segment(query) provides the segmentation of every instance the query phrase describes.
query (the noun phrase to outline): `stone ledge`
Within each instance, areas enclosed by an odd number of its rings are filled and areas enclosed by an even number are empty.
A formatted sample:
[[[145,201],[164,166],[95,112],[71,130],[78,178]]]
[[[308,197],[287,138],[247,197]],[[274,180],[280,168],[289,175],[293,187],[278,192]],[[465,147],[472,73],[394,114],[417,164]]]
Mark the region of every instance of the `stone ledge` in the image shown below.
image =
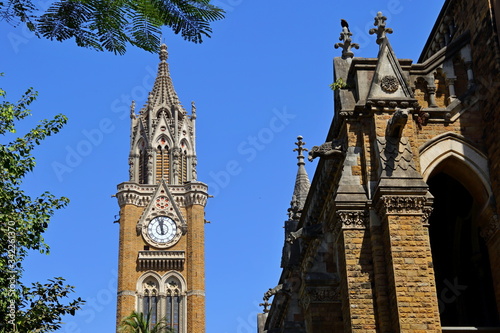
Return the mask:
[[[185,251],[139,251],[138,258],[138,270],[176,270],[180,271],[184,269],[185,255]]]

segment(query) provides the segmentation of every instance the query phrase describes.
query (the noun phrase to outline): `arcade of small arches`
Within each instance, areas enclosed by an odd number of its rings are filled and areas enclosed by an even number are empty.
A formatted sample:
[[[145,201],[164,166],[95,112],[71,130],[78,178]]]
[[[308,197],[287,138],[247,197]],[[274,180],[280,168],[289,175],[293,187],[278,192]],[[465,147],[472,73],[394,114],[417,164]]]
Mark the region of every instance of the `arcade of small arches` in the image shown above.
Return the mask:
[[[152,183],[150,180],[154,178],[154,183],[159,183],[162,179],[171,184],[182,184],[194,178],[195,171],[194,171],[196,160],[186,139],[181,140],[179,147],[175,148],[171,148],[172,144],[166,135],[161,134],[155,141],[155,148],[148,147],[142,139],[137,142],[135,159],[138,167],[134,169],[131,166],[131,178],[136,178],[139,184],[145,184]]]

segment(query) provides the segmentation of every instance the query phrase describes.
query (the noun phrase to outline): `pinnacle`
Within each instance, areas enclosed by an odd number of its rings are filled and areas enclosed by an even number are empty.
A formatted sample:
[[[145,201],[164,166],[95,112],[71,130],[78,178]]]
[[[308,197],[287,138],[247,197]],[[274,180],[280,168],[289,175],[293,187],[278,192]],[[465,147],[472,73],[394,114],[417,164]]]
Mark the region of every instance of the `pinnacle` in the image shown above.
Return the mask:
[[[299,212],[303,207],[309,191],[310,185],[310,181],[305,167],[303,151],[308,151],[308,149],[304,148],[305,143],[302,136],[298,136],[297,139],[298,140],[295,144],[299,148],[295,148],[293,151],[299,152],[297,157],[298,161],[298,169],[295,182],[294,191],[292,197],[291,206],[289,212],[290,219],[297,219],[299,216]]]
[[[159,57],[161,61],[166,61],[168,58],[168,53],[166,44],[162,44],[160,48],[161,48],[160,52]]]

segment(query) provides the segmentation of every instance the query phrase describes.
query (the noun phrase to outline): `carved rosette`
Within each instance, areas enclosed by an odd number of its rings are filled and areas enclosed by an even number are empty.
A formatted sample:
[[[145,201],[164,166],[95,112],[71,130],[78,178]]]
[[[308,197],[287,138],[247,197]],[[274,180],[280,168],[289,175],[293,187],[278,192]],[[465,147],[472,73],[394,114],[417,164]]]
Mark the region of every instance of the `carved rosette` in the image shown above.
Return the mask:
[[[396,77],[392,75],[387,75],[382,78],[380,82],[381,89],[385,92],[389,93],[393,93],[397,91],[399,88],[399,83]]]
[[[488,241],[493,238],[493,237],[500,229],[500,221],[498,217],[498,215],[493,215],[490,220],[488,224],[483,228],[481,228],[481,230],[480,235],[486,240],[484,241]]]

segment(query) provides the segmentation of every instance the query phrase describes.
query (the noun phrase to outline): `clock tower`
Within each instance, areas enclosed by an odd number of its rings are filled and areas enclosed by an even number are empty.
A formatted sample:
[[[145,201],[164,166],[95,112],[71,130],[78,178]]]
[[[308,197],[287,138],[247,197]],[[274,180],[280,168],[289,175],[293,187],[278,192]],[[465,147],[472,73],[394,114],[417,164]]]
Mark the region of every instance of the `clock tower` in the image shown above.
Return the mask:
[[[120,208],[119,256],[117,310],[117,325],[134,310],[149,315],[153,324],[165,317],[169,327],[178,333],[205,333],[204,238],[204,208],[208,197],[206,184],[197,181],[196,165],[195,136],[196,108],[192,102],[190,115],[180,103],[172,83],[167,62],[168,55],[166,46],[162,44],[157,78],[144,106],[137,115],[134,102],[131,108],[131,131],[129,165],[129,180],[118,185],[117,197]]]

